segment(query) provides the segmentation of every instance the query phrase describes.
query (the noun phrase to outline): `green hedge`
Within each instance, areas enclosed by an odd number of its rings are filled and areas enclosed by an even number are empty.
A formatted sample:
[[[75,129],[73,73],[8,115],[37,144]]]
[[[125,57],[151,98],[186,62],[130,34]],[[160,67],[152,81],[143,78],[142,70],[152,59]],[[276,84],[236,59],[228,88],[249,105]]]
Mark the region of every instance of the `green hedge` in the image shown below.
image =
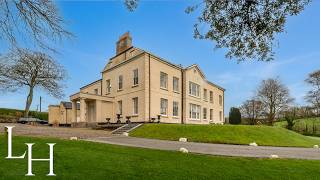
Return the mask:
[[[18,118],[23,117],[23,114],[24,110],[15,109],[1,108],[0,109],[0,115],[10,116],[14,116]],[[32,117],[37,118],[43,120],[48,120],[48,113],[46,112],[40,112],[34,111],[30,111],[29,113],[29,117]]]

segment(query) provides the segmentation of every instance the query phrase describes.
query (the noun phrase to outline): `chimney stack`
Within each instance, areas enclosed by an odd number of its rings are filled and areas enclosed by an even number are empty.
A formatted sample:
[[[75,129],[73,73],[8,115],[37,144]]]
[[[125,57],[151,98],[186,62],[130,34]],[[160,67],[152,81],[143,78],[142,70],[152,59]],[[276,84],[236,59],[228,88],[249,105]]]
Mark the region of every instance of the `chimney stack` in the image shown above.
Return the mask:
[[[116,55],[117,55],[121,53],[129,48],[133,47],[132,46],[132,39],[129,33],[130,32],[126,32],[126,33],[122,35],[119,39],[116,44]]]

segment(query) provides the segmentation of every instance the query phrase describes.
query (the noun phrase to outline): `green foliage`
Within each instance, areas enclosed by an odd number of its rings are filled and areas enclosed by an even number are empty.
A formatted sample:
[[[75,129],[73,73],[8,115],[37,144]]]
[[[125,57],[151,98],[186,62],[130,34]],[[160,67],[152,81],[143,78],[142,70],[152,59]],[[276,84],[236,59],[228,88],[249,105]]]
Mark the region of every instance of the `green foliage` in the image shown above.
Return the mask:
[[[226,57],[231,58],[236,58],[240,61],[247,59],[255,59],[264,61],[268,61],[273,59],[274,54],[273,50],[274,46],[274,42],[276,34],[283,32],[286,21],[289,16],[298,15],[310,1],[310,0],[238,0],[203,0],[203,3],[187,8],[187,14],[198,8],[201,8],[201,12],[197,22],[194,27],[194,34],[195,38],[213,40],[216,44],[216,48],[229,48]]]
[[[0,108],[0,115],[3,116],[9,116],[14,117],[18,119],[21,117],[23,117],[23,112],[24,112],[23,110],[13,109],[4,108]],[[29,117],[32,117],[37,118],[43,120],[48,120],[48,112],[44,112],[30,111],[29,113]]]
[[[241,114],[239,108],[232,107],[230,108],[229,117],[229,123],[232,124],[240,124],[241,122]]]
[[[258,145],[271,146],[286,146],[307,147],[311,147],[316,144],[320,144],[320,140],[315,140],[309,137],[301,135],[292,131],[279,127],[264,126],[250,125],[192,125],[170,124],[146,124],[130,132],[130,136],[157,139],[172,140],[177,141],[180,137],[184,137],[188,138],[188,141],[197,142],[211,143],[232,144],[248,144],[255,141]]]
[[[33,151],[33,156],[37,158],[48,158],[48,142],[57,143],[54,147],[54,170],[56,177],[47,177],[48,169],[48,162],[33,162],[33,173],[36,175],[31,179],[98,179],[153,179],[157,180],[170,179],[272,179],[315,179],[320,176],[320,161],[304,160],[272,159],[243,158],[237,157],[225,157],[190,154],[183,154],[178,152],[144,149],[81,141],[72,141],[49,138],[14,137],[13,142],[13,147],[15,155],[21,155],[26,149],[25,142],[34,142]],[[11,160],[3,158],[6,153],[6,148],[0,148],[0,167],[1,179],[30,179],[24,176],[27,172],[27,159]],[[0,147],[6,147],[4,139],[3,141],[4,136],[0,136]]]
[[[320,119],[319,117],[317,118],[310,118],[298,119],[294,120],[292,130],[301,134],[312,136],[320,136]],[[286,127],[288,127],[288,122],[286,121],[281,121],[276,123],[275,122],[275,126]]]

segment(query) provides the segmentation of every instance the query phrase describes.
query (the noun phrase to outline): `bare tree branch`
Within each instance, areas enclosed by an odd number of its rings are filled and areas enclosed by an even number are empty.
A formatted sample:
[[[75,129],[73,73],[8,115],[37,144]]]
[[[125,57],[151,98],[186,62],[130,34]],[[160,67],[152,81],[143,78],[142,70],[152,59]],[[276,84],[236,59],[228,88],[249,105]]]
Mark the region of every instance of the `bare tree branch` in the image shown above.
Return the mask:
[[[9,54],[1,58],[0,65],[3,68],[0,68],[0,90],[4,92],[11,91],[16,91],[23,87],[27,87],[29,90],[27,99],[26,104],[25,112],[25,116],[27,116],[29,111],[30,106],[32,102],[34,88],[41,88],[49,94],[56,98],[60,98],[64,96],[63,91],[63,86],[61,83],[66,76],[66,72],[62,66],[57,63],[49,56],[43,53],[39,52],[33,52],[29,50],[25,49],[18,49],[20,50]]]

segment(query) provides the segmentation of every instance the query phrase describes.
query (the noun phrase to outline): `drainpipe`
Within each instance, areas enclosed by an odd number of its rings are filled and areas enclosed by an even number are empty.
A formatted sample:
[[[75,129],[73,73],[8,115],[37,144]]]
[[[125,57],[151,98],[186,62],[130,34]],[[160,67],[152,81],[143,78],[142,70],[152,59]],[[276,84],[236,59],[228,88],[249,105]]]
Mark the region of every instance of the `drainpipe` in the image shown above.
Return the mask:
[[[150,74],[151,76],[151,71],[150,66],[151,68],[150,61],[150,54],[148,54],[149,58],[148,62],[149,70],[149,122],[151,119],[151,88],[150,84],[152,83],[150,83],[151,79]]]
[[[183,112],[184,108],[184,92],[183,81],[184,83],[183,69],[181,65],[180,69],[181,67],[181,98],[182,96],[181,101],[181,124],[184,124],[184,119],[183,121],[184,116]]]

